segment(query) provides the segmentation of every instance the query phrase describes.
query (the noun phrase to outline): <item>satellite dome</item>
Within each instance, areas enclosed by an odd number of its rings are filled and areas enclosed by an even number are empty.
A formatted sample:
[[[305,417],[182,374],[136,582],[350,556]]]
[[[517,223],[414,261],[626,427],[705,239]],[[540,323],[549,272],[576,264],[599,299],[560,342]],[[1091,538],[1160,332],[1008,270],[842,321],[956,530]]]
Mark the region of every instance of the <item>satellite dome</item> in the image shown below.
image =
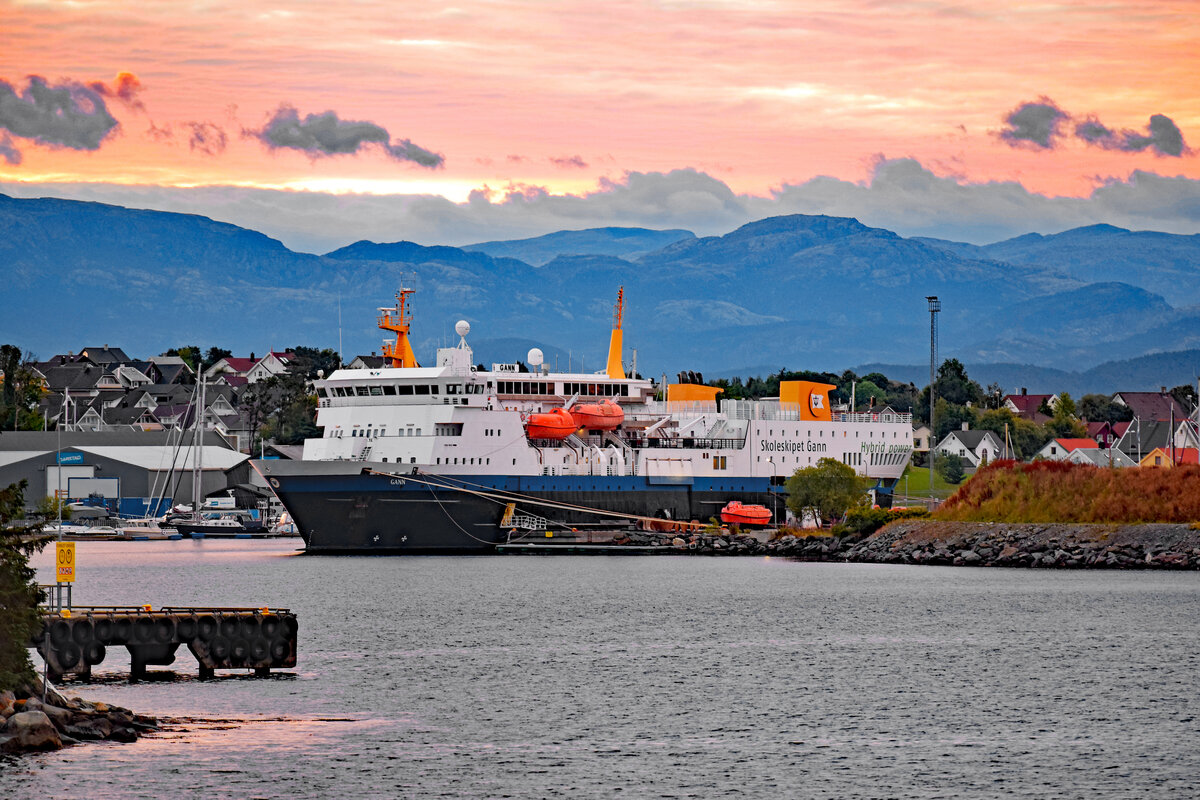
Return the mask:
[[[465,320],[459,320],[455,326],[456,333],[461,337],[465,337],[470,331],[470,324]]]
[[[528,351],[527,358],[528,364],[534,367],[541,366],[544,360],[544,355],[541,349],[537,348],[533,348]]]

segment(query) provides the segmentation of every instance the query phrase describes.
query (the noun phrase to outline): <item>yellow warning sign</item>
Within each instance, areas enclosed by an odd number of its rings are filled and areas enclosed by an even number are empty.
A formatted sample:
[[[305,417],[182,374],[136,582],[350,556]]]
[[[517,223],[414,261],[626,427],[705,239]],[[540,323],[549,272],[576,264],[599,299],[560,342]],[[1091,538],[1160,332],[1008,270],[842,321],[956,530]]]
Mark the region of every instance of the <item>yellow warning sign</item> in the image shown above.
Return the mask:
[[[76,548],[74,542],[56,542],[56,582],[61,583],[70,583],[75,581],[75,560]]]

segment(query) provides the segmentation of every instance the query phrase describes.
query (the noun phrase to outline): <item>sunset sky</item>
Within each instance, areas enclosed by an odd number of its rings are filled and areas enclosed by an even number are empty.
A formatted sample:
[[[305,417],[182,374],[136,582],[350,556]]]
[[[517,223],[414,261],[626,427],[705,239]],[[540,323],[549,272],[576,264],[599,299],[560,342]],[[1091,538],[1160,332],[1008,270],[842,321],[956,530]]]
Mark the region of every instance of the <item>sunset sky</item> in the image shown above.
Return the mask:
[[[399,2],[144,2],[21,0],[0,3],[0,192],[24,197],[50,195],[199,213],[261,230],[298,249],[321,251],[361,238],[456,244],[606,224],[687,227],[699,233],[723,233],[752,218],[794,212],[848,215],[898,231],[984,242],[1031,230],[1049,233],[1093,221],[1191,234],[1200,228],[1200,53],[1196,3],[1166,0],[1023,2],[689,0],[561,2],[465,1],[450,4]]]

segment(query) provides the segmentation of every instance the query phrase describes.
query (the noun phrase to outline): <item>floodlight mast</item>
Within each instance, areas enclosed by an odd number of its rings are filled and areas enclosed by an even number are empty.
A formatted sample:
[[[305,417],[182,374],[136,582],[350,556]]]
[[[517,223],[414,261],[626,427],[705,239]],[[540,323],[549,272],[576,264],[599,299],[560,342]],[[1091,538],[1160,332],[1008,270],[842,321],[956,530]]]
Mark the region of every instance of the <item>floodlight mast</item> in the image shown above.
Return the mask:
[[[926,296],[930,317],[930,363],[929,408],[930,445],[929,450],[929,479],[931,506],[934,495],[934,465],[936,438],[935,415],[935,390],[937,347],[937,315],[941,309],[941,303],[937,296]]]

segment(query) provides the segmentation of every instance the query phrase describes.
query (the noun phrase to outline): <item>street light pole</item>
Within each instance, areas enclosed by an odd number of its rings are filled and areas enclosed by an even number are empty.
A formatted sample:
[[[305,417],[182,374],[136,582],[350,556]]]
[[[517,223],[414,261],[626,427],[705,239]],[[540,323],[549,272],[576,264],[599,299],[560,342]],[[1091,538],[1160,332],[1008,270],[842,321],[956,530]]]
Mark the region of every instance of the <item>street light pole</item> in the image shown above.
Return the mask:
[[[929,482],[931,503],[934,495],[934,467],[936,440],[935,411],[935,392],[937,337],[937,315],[941,308],[941,304],[937,296],[927,296],[928,307],[930,314],[930,367],[929,402],[930,438],[929,461]]]

